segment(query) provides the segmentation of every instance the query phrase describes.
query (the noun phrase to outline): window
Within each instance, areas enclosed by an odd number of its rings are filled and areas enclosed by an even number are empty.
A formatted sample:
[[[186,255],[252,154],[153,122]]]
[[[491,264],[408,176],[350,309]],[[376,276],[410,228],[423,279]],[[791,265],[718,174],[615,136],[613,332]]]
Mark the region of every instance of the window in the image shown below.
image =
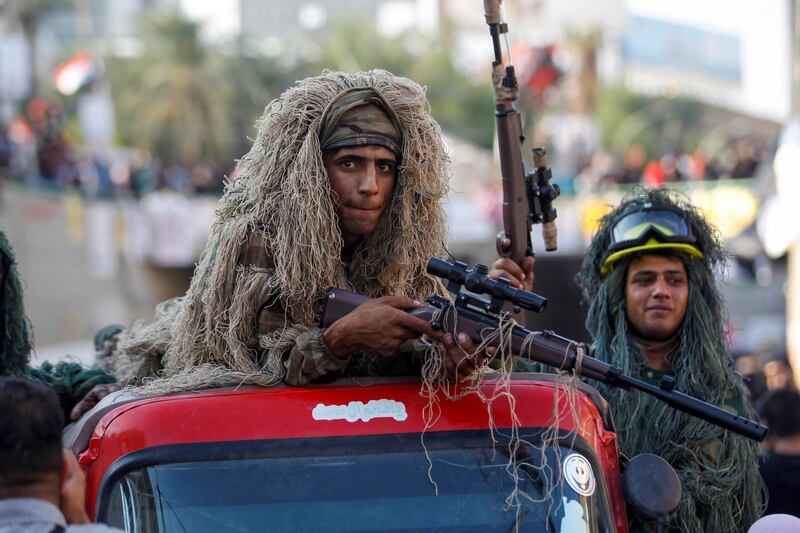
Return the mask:
[[[470,532],[513,531],[516,523],[519,531],[561,531],[565,523],[584,520],[592,532],[611,532],[612,520],[606,500],[604,479],[593,453],[578,452],[593,473],[596,484],[587,497],[580,494],[566,483],[554,487],[559,471],[557,454],[563,461],[576,450],[550,447],[544,451],[549,467],[539,470],[529,466],[541,464],[542,452],[535,446],[520,446],[510,468],[508,442],[492,446],[488,432],[426,433],[424,440],[428,453],[423,450],[419,434],[181,445],[141,451],[138,460],[122,459],[110,469],[100,499],[98,518],[114,526],[135,532],[274,531],[343,532],[406,531]],[[538,501],[551,492],[544,502],[533,502],[520,497],[519,513],[505,503],[514,491],[513,471],[520,476],[518,488]],[[159,464],[146,464],[146,455],[155,450]]]

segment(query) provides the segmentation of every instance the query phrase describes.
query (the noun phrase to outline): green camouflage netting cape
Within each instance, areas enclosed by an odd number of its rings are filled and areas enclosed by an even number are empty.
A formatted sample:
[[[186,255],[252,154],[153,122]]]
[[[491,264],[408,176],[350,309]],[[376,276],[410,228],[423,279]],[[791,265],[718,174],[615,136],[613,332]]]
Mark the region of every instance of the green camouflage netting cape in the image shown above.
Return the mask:
[[[586,253],[578,280],[584,299],[589,305],[586,325],[593,338],[593,351],[596,356],[616,366],[628,375],[641,376],[645,365],[644,353],[628,330],[624,299],[627,268],[634,256],[623,259],[607,277],[600,277],[600,268],[611,241],[611,229],[618,216],[633,203],[671,204],[685,211],[705,260],[697,261],[682,255],[689,279],[689,295],[686,316],[678,332],[678,345],[669,358],[678,390],[718,406],[748,396],[741,377],[734,372],[732,358],[726,345],[725,312],[715,277],[724,267],[726,256],[715,229],[708,224],[700,213],[677,194],[664,189],[634,191],[616,208],[604,217]],[[621,451],[629,457],[642,452],[657,454],[673,465],[682,482],[683,500],[671,523],[671,529],[684,532],[726,532],[745,531],[762,513],[762,484],[758,469],[759,448],[757,443],[680,412],[637,391],[601,388],[612,407]],[[752,418],[755,414],[746,400],[746,415]]]

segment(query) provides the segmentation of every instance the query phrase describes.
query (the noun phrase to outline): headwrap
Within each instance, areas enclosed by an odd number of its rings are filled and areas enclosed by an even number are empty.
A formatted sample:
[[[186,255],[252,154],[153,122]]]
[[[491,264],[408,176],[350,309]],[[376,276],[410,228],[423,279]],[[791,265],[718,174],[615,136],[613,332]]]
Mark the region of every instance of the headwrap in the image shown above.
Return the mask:
[[[331,102],[323,114],[320,131],[320,143],[323,154],[343,147],[373,145],[382,146],[390,150],[400,159],[402,152],[402,131],[396,117],[384,99],[373,88],[355,88],[344,92]]]
[[[725,312],[714,274],[721,272],[727,257],[715,229],[705,221],[701,213],[676,193],[663,189],[648,190],[636,189],[600,221],[600,226],[587,250],[577,281],[589,306],[586,325],[592,336],[594,355],[616,366],[629,375],[642,377],[646,367],[643,349],[630,333],[625,310],[625,285],[628,266],[638,255],[634,254],[620,259],[608,276],[601,275],[601,269],[612,239],[611,229],[622,213],[637,204],[665,205],[682,210],[696,239],[695,245],[702,254],[702,259],[690,259],[688,254],[672,250],[655,250],[643,253],[671,253],[683,260],[689,281],[689,292],[686,315],[678,331],[676,347],[668,357],[678,390],[720,407],[737,398],[746,399],[747,392],[739,375],[734,372],[732,359],[725,342]],[[623,391],[598,385],[612,407],[621,451],[629,456],[641,453],[653,453],[667,460],[680,476],[683,488],[682,502],[670,525],[677,531],[743,531],[761,515],[761,481],[758,469],[758,447],[757,443],[685,414],[636,391]],[[746,414],[753,418],[754,412],[745,401]]]

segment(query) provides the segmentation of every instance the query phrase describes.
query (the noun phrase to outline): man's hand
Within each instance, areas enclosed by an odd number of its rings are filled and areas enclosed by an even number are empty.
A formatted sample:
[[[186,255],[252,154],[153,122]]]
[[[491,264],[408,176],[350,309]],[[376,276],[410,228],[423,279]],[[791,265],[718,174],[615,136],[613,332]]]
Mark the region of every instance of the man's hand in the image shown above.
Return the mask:
[[[468,377],[473,374],[475,370],[483,366],[487,358],[493,357],[496,351],[496,347],[489,347],[484,351],[478,352],[474,343],[466,333],[458,333],[457,339],[450,333],[446,333],[441,338],[440,343],[444,350],[444,362],[447,381],[452,383],[460,381]]]
[[[510,281],[513,286],[527,290],[532,291],[533,289],[535,258],[531,256],[528,256],[523,259],[521,266],[509,258],[500,258],[493,263],[487,277],[494,279],[502,277]]]
[[[495,280],[502,277],[510,281],[513,286],[527,290],[532,292],[533,288],[535,259],[533,256],[526,256],[521,263],[517,263],[510,258],[504,257],[497,259],[492,265],[487,276]],[[510,239],[504,238],[501,245],[507,249],[510,245]]]
[[[85,509],[85,497],[86,483],[85,476],[75,457],[71,451],[62,449],[63,463],[61,489],[61,501],[60,508],[65,517],[67,524],[82,524],[91,523]]]
[[[405,296],[386,296],[381,298],[371,299],[360,305],[352,312],[338,320],[325,330],[323,338],[331,353],[338,358],[345,359],[355,352],[363,351],[383,356],[391,356],[396,348],[406,341],[426,334],[430,337],[437,340],[442,337],[442,333],[433,329],[427,321],[405,312],[424,305]]]
[[[76,421],[84,414],[90,410],[106,396],[111,393],[119,390],[122,388],[117,384],[103,384],[99,385],[95,385],[73,408],[70,414],[70,418],[72,421]]]

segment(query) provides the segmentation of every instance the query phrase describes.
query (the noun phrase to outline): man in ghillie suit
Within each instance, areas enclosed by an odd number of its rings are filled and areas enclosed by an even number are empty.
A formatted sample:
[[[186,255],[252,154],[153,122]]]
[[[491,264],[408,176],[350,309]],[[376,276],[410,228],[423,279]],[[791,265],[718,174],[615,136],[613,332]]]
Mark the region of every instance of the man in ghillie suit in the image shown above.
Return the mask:
[[[742,380],[734,371],[731,357],[725,343],[724,309],[715,278],[724,266],[726,256],[716,231],[697,210],[671,191],[661,189],[635,191],[604,217],[587,251],[578,280],[589,308],[586,324],[592,336],[594,354],[626,372],[657,385],[663,375],[674,376],[678,390],[753,418]],[[742,532],[761,515],[761,481],[758,471],[758,447],[755,442],[683,413],[639,393],[611,389],[605,391],[614,415],[621,451],[628,456],[646,452],[660,455],[674,467],[683,485],[683,500],[671,523],[671,530],[686,532]]]
[[[239,163],[240,178],[229,184],[220,202],[208,242],[186,295],[160,304],[154,324],[137,324],[108,339],[103,361],[122,383],[145,385],[138,390],[147,394],[246,384],[271,385],[282,381],[295,386],[333,379],[339,375],[383,375],[421,373],[423,353],[410,342],[425,333],[445,346],[438,364],[425,359],[426,376],[464,377],[482,362],[480,357],[464,357],[476,350],[469,338],[455,340],[405,312],[444,288],[424,270],[428,259],[445,254],[447,227],[441,201],[447,191],[447,156],[438,124],[431,117],[423,89],[416,83],[381,70],[352,74],[331,72],[301,81],[266,107],[253,148]],[[343,288],[376,298],[324,330],[317,326],[321,299],[329,287]],[[494,274],[515,277],[504,269],[504,263],[497,263]]]
[[[70,362],[63,362],[53,365],[47,362],[36,368],[30,366],[30,359],[33,348],[32,328],[25,311],[23,289],[14,254],[4,232],[0,229],[0,376],[12,376],[30,379],[44,384],[50,387],[57,393],[66,421],[77,403],[91,391],[106,394],[114,388],[104,389],[115,381],[112,376],[98,369],[87,368],[78,363]]]

